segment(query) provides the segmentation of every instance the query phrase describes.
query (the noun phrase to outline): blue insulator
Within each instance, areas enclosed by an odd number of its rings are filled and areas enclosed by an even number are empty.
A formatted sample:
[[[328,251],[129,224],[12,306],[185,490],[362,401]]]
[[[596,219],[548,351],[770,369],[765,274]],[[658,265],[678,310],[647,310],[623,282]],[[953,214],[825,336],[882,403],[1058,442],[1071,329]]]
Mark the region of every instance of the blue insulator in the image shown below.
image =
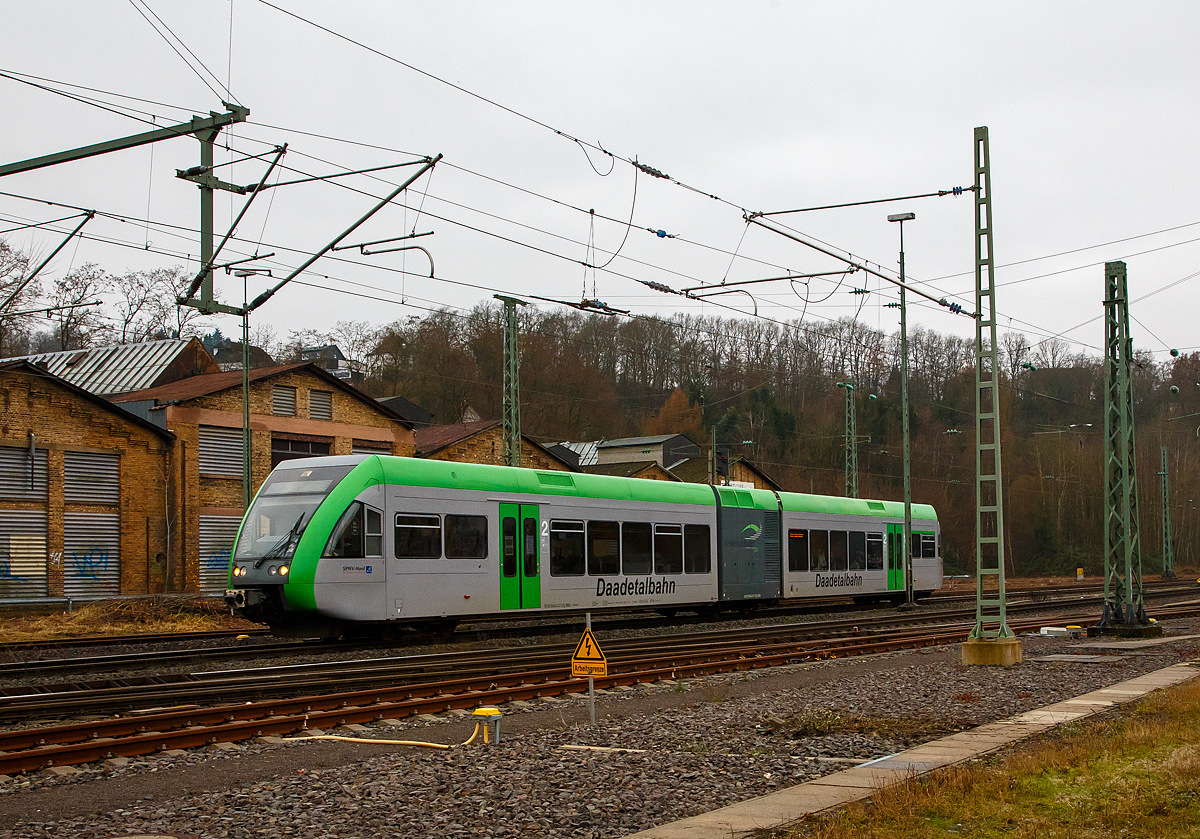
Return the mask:
[[[1178,357],[1180,353],[1178,349],[1173,348],[1169,350],[1172,357]]]
[[[667,238],[667,233],[664,229],[660,229],[656,231],[656,235],[660,238]]]
[[[961,196],[964,190],[961,186],[957,186],[953,188],[953,194],[957,196]]]

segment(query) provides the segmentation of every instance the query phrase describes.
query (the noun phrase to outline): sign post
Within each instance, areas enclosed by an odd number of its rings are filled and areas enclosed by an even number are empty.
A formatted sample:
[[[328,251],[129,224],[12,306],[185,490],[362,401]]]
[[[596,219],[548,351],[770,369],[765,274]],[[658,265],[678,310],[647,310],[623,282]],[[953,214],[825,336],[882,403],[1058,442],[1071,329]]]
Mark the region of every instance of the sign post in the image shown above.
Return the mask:
[[[594,687],[594,676],[607,676],[607,659],[592,634],[590,611],[586,615],[586,628],[576,647],[571,659],[571,677],[588,677],[589,703],[591,724],[595,726]]]

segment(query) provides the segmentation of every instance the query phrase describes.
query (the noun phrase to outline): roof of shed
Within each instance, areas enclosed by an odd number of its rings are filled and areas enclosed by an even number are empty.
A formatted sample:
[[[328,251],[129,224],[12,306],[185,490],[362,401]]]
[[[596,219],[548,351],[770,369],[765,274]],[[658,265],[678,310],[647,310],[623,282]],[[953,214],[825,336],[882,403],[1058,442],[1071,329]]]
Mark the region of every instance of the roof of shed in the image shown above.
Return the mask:
[[[32,355],[11,359],[28,361],[59,378],[94,394],[103,396],[144,389],[152,386],[167,369],[193,342],[203,347],[197,338],[184,339],[171,339]]]

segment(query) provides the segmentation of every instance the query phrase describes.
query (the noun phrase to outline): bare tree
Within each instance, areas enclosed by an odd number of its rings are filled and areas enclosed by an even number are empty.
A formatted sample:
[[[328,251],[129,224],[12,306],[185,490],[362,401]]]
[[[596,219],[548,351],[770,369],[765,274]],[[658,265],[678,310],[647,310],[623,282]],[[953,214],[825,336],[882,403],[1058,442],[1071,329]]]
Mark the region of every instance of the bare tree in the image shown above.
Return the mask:
[[[28,255],[11,247],[4,241],[0,239],[0,303],[9,298],[18,288],[26,275],[30,261]],[[26,346],[34,326],[33,317],[26,315],[0,314],[0,357],[21,354]],[[6,312],[17,312],[35,307],[40,293],[40,285],[35,279],[19,291],[6,307]]]
[[[51,305],[64,308],[55,315],[58,325],[56,329],[58,350],[81,349],[91,345],[94,340],[103,336],[107,328],[104,314],[95,307],[82,305],[100,299],[111,287],[111,279],[96,263],[87,263],[55,281],[51,293]]]

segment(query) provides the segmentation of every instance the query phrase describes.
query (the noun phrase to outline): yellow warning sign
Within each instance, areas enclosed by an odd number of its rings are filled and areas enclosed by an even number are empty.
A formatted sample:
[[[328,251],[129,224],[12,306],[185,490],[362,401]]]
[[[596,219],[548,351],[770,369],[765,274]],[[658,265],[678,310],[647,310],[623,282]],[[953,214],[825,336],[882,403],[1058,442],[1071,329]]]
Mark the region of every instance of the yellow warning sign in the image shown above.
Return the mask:
[[[586,677],[607,676],[607,659],[590,630],[586,628],[571,658],[571,676],[576,677]]]

